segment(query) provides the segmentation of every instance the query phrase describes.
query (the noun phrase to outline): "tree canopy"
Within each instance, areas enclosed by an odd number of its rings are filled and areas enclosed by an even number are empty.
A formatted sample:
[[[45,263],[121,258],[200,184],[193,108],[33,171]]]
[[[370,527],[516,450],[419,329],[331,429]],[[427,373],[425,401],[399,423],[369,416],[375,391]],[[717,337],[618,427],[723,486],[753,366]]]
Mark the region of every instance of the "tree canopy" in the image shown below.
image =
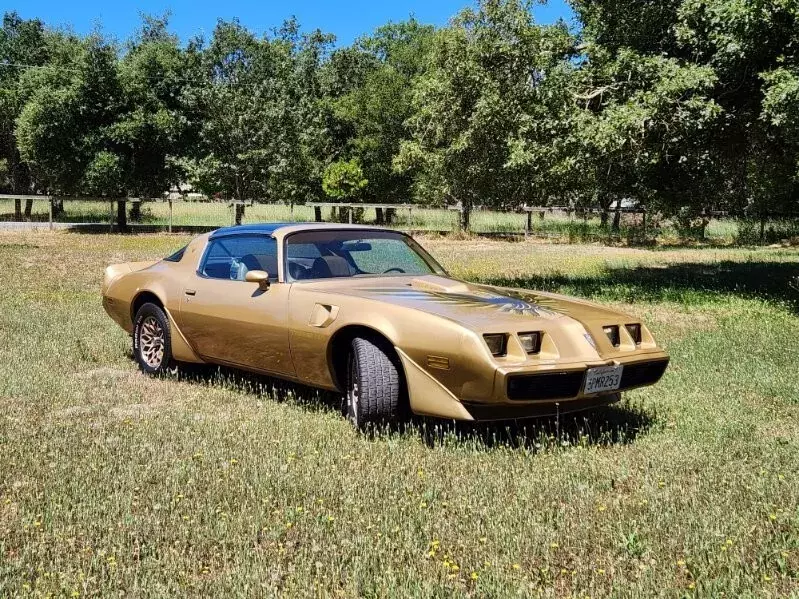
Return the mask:
[[[121,45],[96,32],[82,37],[7,12],[0,31],[0,188],[1,192],[153,197],[177,186],[231,199],[294,203],[327,198],[390,203],[417,202],[471,206],[513,207],[550,204],[601,207],[606,211],[618,200],[640,201],[669,214],[698,214],[711,208],[751,214],[796,212],[799,175],[799,6],[795,2],[719,0],[571,0],[578,23],[536,24],[527,0],[480,0],[439,29],[410,19],[384,25],[343,48],[322,31],[305,32],[293,18],[263,36],[235,20],[219,22],[210,37],[182,43],[170,30],[167,17],[144,16],[136,36]]]

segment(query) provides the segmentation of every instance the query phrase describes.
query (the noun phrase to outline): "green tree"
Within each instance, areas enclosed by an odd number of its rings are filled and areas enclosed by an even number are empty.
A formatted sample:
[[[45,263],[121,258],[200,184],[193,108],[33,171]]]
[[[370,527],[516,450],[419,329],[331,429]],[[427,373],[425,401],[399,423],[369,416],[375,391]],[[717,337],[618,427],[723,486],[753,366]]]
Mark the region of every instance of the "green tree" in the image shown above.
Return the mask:
[[[94,175],[85,177],[88,166],[98,161],[96,174],[105,169],[101,164],[109,165],[107,153],[119,156],[108,133],[114,125],[123,106],[124,99],[116,67],[117,52],[115,47],[104,40],[96,33],[82,40],[72,38],[64,39],[45,68],[28,70],[23,77],[22,85],[28,94],[28,99],[17,121],[16,134],[21,157],[29,164],[39,187],[50,192],[63,194],[106,193],[116,196],[124,195],[123,178],[114,178],[120,186],[112,189]]]
[[[394,166],[401,172],[414,172],[416,179],[416,192],[424,198],[461,203],[462,226],[467,226],[472,205],[481,204],[497,207],[516,207],[541,193],[536,179],[526,176],[534,171],[522,168],[523,162],[511,160],[522,127],[540,103],[543,83],[550,72],[568,57],[571,39],[564,24],[543,28],[534,24],[529,3],[516,0],[482,0],[476,9],[465,9],[449,27],[438,31],[434,39],[428,72],[418,79],[413,99],[414,112],[409,123],[414,139],[403,142]]]
[[[696,104],[696,92],[707,97],[711,118],[700,118],[696,111],[677,111],[668,122],[679,130],[676,140],[670,133],[664,137],[669,149],[649,172],[648,187],[652,190],[656,203],[667,210],[697,212],[707,207],[757,212],[795,207],[797,150],[793,138],[790,114],[792,77],[797,68],[799,8],[795,2],[740,2],[736,0],[669,0],[660,3],[638,2],[631,0],[573,0],[573,4],[584,25],[583,36],[590,45],[585,57],[589,63],[604,55],[612,62],[625,53],[634,55],[637,62],[661,60],[667,77],[670,69],[679,68],[677,82],[686,80],[681,74],[706,72],[705,84],[690,94]],[[634,71],[628,81],[641,85],[642,92],[660,94],[648,80],[641,81]]]
[[[49,38],[53,34],[47,31],[43,23],[39,19],[23,20],[15,11],[4,14],[0,36],[0,159],[3,164],[0,185],[6,193],[24,194],[33,192],[32,183],[28,166],[22,159],[19,153],[15,132],[15,123],[24,105],[25,95],[20,84],[21,77],[28,68],[35,68],[46,64],[50,57]],[[15,200],[15,220],[21,220],[22,216],[21,201]],[[30,218],[32,206],[32,201],[27,201],[25,209],[25,217]]]
[[[332,115],[332,127],[336,146],[334,152],[337,157],[357,157],[369,182],[362,194],[370,200],[383,203],[396,203],[408,200],[411,195],[412,178],[408,173],[396,171],[392,164],[402,142],[411,139],[406,122],[412,113],[411,101],[414,82],[425,70],[434,32],[432,27],[419,24],[414,18],[404,22],[388,24],[379,28],[371,35],[360,38],[353,46],[335,52],[325,67]],[[383,220],[382,210],[378,210],[378,222]]]
[[[316,152],[323,138],[321,120],[318,115],[316,70],[330,38],[317,32],[308,36],[300,36],[295,22],[288,22],[270,38],[258,38],[235,21],[219,23],[207,48],[199,48],[204,78],[194,91],[198,96],[202,117],[196,154],[190,163],[193,182],[207,194],[217,194],[238,200],[297,201],[313,198],[315,186],[321,191],[321,163]]]
[[[327,196],[333,199],[341,201],[353,200],[357,200],[361,192],[368,184],[368,179],[365,178],[360,163],[354,159],[347,161],[341,161],[333,162],[325,169],[322,182],[323,189]]]
[[[144,16],[142,25],[136,37],[128,43],[126,52],[119,63],[119,78],[123,100],[123,107],[107,134],[120,158],[120,167],[125,171],[123,186],[130,195],[146,198],[157,197],[174,185],[178,185],[185,177],[181,159],[196,138],[198,116],[192,105],[193,100],[185,95],[186,83],[191,76],[187,56],[180,47],[177,37],[169,32],[167,17]],[[132,214],[137,217],[139,203],[133,205]]]

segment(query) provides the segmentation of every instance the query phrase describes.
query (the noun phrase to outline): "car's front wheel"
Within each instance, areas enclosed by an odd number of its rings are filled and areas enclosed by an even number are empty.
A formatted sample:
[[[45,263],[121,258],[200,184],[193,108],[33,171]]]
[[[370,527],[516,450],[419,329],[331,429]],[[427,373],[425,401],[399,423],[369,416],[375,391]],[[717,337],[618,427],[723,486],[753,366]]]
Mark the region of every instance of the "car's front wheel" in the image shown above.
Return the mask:
[[[171,352],[171,332],[168,318],[161,306],[151,303],[146,303],[137,311],[134,321],[133,348],[134,356],[141,370],[146,374],[155,375],[165,374],[174,370],[174,362]]]
[[[357,428],[363,428],[370,425],[380,425],[397,423],[407,416],[407,396],[398,358],[389,343],[379,339],[356,337],[352,342],[349,356],[345,408],[347,416]]]

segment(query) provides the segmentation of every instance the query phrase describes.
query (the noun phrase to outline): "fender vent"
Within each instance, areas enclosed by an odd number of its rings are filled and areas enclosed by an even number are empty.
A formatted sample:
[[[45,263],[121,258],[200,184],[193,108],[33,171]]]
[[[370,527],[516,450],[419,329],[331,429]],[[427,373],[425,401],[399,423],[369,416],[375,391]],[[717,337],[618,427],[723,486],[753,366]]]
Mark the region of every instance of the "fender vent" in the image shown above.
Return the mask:
[[[449,358],[445,357],[435,356],[429,355],[427,358],[427,366],[431,368],[443,370],[450,370],[450,365]]]

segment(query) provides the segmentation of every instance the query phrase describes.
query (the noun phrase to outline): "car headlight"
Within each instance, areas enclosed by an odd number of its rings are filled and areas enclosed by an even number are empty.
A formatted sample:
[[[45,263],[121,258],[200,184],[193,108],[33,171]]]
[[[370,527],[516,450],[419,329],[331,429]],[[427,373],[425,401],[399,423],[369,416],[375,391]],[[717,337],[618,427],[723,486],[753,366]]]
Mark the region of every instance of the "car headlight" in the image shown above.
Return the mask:
[[[496,357],[504,356],[506,354],[507,346],[507,334],[485,334],[483,337],[492,355]]]
[[[603,329],[609,340],[614,347],[618,347],[620,344],[620,336],[619,327],[615,325],[608,326],[604,326]]]
[[[625,325],[626,330],[630,335],[636,345],[640,345],[642,340],[641,324],[635,323],[637,324],[629,324]]]
[[[525,333],[519,333],[518,337],[524,350],[528,354],[536,354],[540,352],[541,346],[541,332],[527,332]]]

